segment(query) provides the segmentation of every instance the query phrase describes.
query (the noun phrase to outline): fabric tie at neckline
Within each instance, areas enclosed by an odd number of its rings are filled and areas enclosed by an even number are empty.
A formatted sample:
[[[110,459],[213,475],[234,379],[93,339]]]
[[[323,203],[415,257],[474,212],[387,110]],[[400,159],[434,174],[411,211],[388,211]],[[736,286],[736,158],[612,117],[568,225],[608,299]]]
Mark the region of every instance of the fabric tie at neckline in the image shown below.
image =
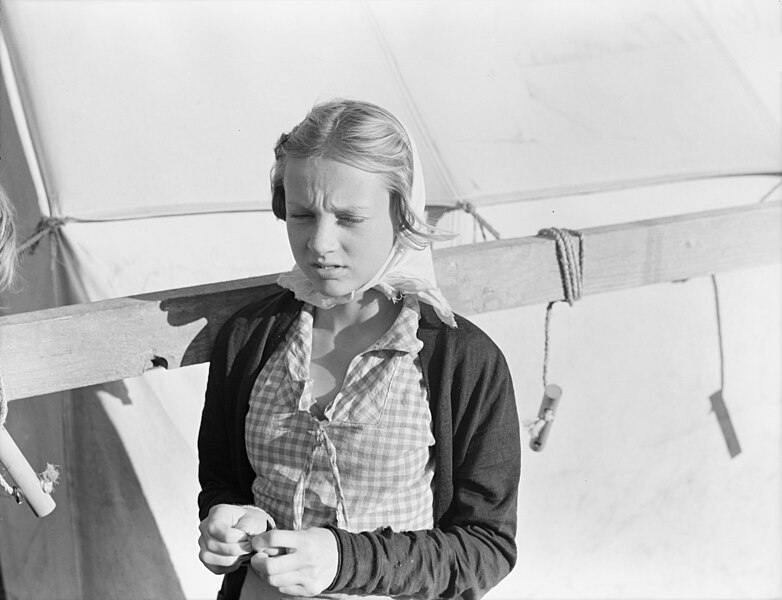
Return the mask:
[[[336,512],[337,526],[346,531],[349,527],[349,522],[339,470],[337,464],[337,450],[320,422],[315,421],[317,428],[314,441],[303,470],[297,483],[294,494],[294,507],[293,530],[301,530],[303,526],[303,518],[305,507],[305,500],[306,488],[310,478],[317,450],[322,447],[325,449],[332,475],[333,484],[336,496]]]

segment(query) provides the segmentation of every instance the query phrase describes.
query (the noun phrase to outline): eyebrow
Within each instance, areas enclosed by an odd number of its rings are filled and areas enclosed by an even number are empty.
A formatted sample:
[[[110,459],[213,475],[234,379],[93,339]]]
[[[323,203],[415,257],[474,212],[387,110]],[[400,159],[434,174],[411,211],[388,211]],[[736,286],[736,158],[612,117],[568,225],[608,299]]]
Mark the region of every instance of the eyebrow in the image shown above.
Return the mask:
[[[343,207],[337,205],[332,201],[326,201],[326,209],[336,214],[368,214],[372,212],[372,207],[366,204],[355,204]],[[312,204],[308,201],[298,201],[293,197],[291,197],[286,194],[286,204],[292,208],[295,208],[309,210]]]

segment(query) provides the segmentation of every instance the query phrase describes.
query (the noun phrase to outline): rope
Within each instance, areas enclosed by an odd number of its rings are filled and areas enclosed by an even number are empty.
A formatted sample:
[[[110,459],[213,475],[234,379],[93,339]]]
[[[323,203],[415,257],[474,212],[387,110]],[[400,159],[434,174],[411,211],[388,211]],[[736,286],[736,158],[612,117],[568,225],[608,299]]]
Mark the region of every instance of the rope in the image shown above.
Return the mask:
[[[583,269],[584,257],[583,238],[580,232],[568,229],[549,228],[538,231],[538,235],[555,241],[556,252],[560,273],[565,301],[571,306],[582,297],[583,289]],[[550,349],[550,325],[553,306],[557,301],[550,301],[546,307],[543,373],[543,380],[544,390],[548,383],[548,368]]]
[[[546,309],[544,333],[545,338],[544,341],[544,355],[542,376],[542,380],[544,389],[548,384],[548,368],[550,352],[550,325],[552,309],[555,302],[549,302]]]
[[[487,220],[477,213],[473,204],[466,201],[462,201],[456,206],[472,216],[478,227],[480,227],[484,242],[486,239],[486,231],[490,232],[494,237],[496,239],[500,239],[500,233],[494,228],[491,225]]]
[[[782,180],[773,185],[761,198],[760,197],[759,203],[763,203],[770,197],[771,197],[774,192],[781,187],[782,187]]]
[[[64,225],[73,219],[66,217],[42,217],[38,223],[33,233],[23,242],[17,247],[17,254],[21,256],[33,253],[43,238],[56,232]]]
[[[583,238],[580,232],[568,229],[549,228],[538,231],[538,236],[554,239],[556,246],[556,251],[565,299],[571,305],[582,297],[583,263]]]
[[[724,390],[725,386],[725,359],[723,335],[719,293],[718,285],[716,275],[712,274],[711,278],[713,290],[713,294],[715,303],[715,311],[717,330],[719,356],[720,378],[720,390]]]

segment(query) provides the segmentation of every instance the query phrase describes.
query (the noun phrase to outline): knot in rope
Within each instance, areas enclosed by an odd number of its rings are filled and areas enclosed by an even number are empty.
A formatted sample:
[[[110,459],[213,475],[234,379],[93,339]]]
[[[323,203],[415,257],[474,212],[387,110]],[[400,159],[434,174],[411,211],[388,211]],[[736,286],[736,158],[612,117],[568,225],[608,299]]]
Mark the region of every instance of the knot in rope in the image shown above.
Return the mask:
[[[484,240],[486,240],[486,233],[487,231],[497,239],[501,237],[498,231],[483,217],[477,212],[474,205],[468,201],[464,200],[457,203],[457,207],[473,217],[474,220],[479,227],[483,236]]]
[[[473,204],[467,201],[459,201],[457,205],[460,209],[469,214],[473,214],[475,210]]]
[[[56,232],[64,225],[72,220],[70,217],[42,217],[31,235],[22,243],[18,247],[17,252],[20,256],[33,253],[43,238]]]
[[[583,289],[583,263],[584,255],[582,233],[573,230],[554,228],[547,228],[539,231],[538,236],[549,238],[555,241],[557,257],[565,300],[572,306],[574,302],[581,298]]]

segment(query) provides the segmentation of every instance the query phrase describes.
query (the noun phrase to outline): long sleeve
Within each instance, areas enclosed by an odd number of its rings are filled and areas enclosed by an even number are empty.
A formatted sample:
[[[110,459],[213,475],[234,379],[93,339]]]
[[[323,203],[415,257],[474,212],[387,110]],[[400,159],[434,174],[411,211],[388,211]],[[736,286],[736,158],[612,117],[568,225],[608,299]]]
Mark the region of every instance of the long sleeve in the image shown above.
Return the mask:
[[[431,531],[395,532],[388,529],[354,534],[331,528],[339,543],[342,560],[339,572],[329,591],[410,596],[424,598],[479,598],[508,574],[515,563],[516,506],[520,471],[520,442],[518,420],[511,379],[502,353],[476,328],[471,331],[469,323],[460,321],[461,334],[450,336],[459,343],[449,343],[429,372],[442,374],[430,386],[438,395],[436,425],[451,434],[438,437],[438,463],[438,491],[443,514]]]
[[[516,559],[516,507],[520,469],[520,438],[513,387],[505,359],[491,340],[473,324],[457,316],[458,329],[445,328],[429,306],[423,304],[418,336],[425,343],[420,354],[434,422],[435,434],[435,527],[424,531],[398,532],[387,529],[353,534],[330,526],[340,546],[341,564],[336,578],[327,591],[426,598],[479,598],[511,571]],[[200,513],[203,519],[213,505],[220,503],[252,503],[252,473],[244,445],[244,422],[252,384],[269,352],[276,346],[302,306],[284,293],[249,307],[228,321],[215,342],[199,438]],[[245,572],[241,569],[226,576],[222,597],[238,598]]]
[[[236,466],[236,459],[232,450],[235,444],[232,434],[235,406],[226,396],[228,392],[226,373],[228,358],[228,342],[230,330],[225,329],[216,341],[212,354],[204,405],[198,439],[200,492],[198,500],[200,519],[205,518],[212,506],[223,503],[232,504],[252,504],[251,491],[243,487]]]
[[[230,318],[220,330],[213,347],[198,440],[200,494],[199,499],[199,513],[202,520],[212,506],[222,503],[237,504],[253,504],[252,485],[255,474],[248,460],[245,445],[245,421],[251,388],[266,359],[279,342],[302,306],[287,292],[281,292],[264,297],[245,307]]]

